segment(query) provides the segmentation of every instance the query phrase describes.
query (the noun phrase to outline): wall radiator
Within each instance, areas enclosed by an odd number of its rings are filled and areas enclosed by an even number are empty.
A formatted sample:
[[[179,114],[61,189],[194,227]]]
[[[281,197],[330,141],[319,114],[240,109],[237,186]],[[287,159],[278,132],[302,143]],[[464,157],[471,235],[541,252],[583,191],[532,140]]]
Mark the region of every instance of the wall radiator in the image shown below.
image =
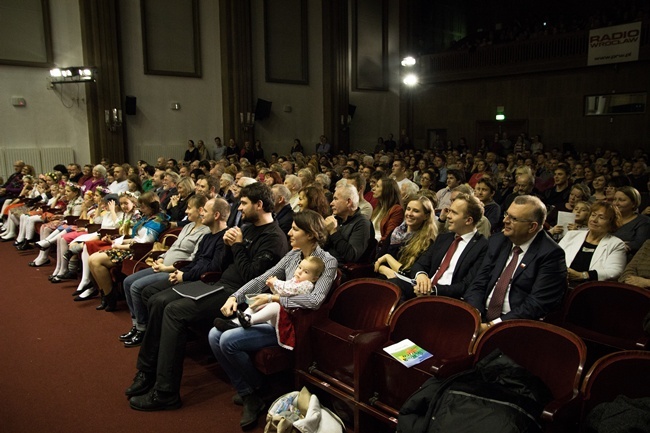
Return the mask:
[[[18,160],[22,160],[27,164],[33,166],[37,175],[42,173],[51,171],[55,165],[62,164],[66,166],[70,163],[74,161],[74,152],[72,148],[45,148],[41,149],[35,148],[26,148],[18,149],[6,148],[0,150],[0,168],[2,171],[2,175],[5,179],[14,172],[13,163]]]
[[[41,162],[43,171],[51,171],[55,165],[62,164],[67,167],[68,164],[74,162],[74,153],[72,148],[41,148]]]

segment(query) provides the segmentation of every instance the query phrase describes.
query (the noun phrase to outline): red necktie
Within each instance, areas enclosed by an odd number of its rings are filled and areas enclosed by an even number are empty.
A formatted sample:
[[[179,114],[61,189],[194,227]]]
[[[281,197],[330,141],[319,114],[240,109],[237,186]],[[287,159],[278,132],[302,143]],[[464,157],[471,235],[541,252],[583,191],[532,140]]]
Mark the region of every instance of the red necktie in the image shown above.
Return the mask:
[[[448,268],[452,258],[457,249],[459,244],[463,237],[456,235],[445,256],[438,270],[434,276],[431,280],[432,286],[437,284],[438,280],[441,278],[444,273]]]
[[[519,246],[515,246],[513,250],[513,255],[511,260],[501,274],[495,286],[486,314],[486,320],[491,321],[501,316],[501,314],[506,293],[518,262],[518,256],[522,251]]]

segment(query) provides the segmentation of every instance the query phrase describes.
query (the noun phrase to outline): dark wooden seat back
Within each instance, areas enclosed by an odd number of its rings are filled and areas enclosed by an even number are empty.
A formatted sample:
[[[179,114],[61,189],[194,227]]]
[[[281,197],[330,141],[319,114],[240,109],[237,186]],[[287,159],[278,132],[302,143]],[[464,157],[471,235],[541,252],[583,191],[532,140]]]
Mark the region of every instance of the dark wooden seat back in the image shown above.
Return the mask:
[[[492,326],[477,340],[475,351],[475,363],[496,349],[500,349],[504,354],[542,380],[550,390],[556,400],[570,398],[577,395],[580,379],[586,356],[586,345],[577,335],[560,327],[542,322],[529,320],[509,320]]]
[[[394,284],[387,281],[371,278],[363,278],[349,281],[343,284],[333,295],[328,305],[328,315],[329,319],[352,330],[359,330],[368,329],[387,324],[390,315],[399,301],[401,293],[399,288]]]
[[[642,328],[643,319],[650,309],[650,291],[631,285],[615,282],[589,282],[576,287],[568,297],[563,309],[562,326],[567,328],[588,340],[623,350],[647,348],[649,339]]]
[[[585,377],[581,389],[583,400],[582,417],[586,416],[595,406],[601,403],[613,401],[617,395],[623,395],[632,398],[650,397],[650,351],[622,351],[607,355],[597,361],[591,368]]]

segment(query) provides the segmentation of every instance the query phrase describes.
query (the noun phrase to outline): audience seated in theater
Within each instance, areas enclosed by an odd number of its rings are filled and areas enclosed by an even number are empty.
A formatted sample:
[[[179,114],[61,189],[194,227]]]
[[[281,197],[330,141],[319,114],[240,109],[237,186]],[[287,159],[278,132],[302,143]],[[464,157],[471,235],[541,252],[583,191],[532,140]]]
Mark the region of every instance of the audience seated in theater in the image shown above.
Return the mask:
[[[491,231],[491,227],[490,223],[485,216],[483,212],[479,220],[480,221],[474,223],[478,232],[485,236],[486,238],[490,237]],[[468,184],[463,184],[456,187],[451,191],[450,198],[451,204],[460,193],[465,194],[470,196],[474,196],[474,192]],[[447,217],[450,207],[448,207],[441,210],[438,220],[438,231],[440,234],[449,232],[447,220]]]
[[[433,243],[437,236],[437,227],[433,203],[426,196],[420,196],[408,202],[405,213],[405,220],[392,233],[386,249],[379,252],[379,257],[375,262],[374,270],[388,279],[397,279],[397,273],[408,277],[410,269],[423,252]]]
[[[548,208],[556,208],[564,205],[568,200],[571,189],[570,186],[570,172],[568,167],[564,164],[560,164],[553,170],[553,186],[545,191],[542,199]],[[556,221],[549,222],[550,224],[554,224]]]
[[[77,276],[78,260],[70,260],[72,257],[68,253],[68,245],[78,237],[84,235],[88,235],[85,228],[79,228],[75,225],[62,224],[44,240],[36,243],[40,246],[56,244],[56,265],[54,270],[48,278],[53,283],[59,283],[65,280],[76,280]],[[89,191],[84,195],[79,218],[90,221],[97,224],[101,224],[106,203],[102,200],[107,194],[109,189],[98,188],[93,192]]]
[[[505,214],[503,232],[493,235],[489,240],[487,252],[474,280],[465,294],[465,300],[480,311],[483,319],[482,330],[487,329],[491,324],[510,319],[541,319],[560,305],[566,289],[567,269],[563,250],[542,230],[546,214],[546,208],[539,198],[523,195],[516,198]]]
[[[221,271],[221,266],[225,251],[223,237],[230,208],[227,202],[221,198],[206,200],[205,196],[197,195],[189,200],[187,212],[190,223],[185,226],[174,243],[150,268],[139,271],[125,278],[123,284],[125,296],[131,313],[132,329],[119,337],[126,347],[138,347],[142,342],[149,318],[147,307],[142,298],[142,293],[145,289],[150,293],[163,290],[180,283],[199,280],[202,274],[209,271]],[[178,261],[189,261],[190,263],[177,270],[173,264]]]
[[[40,226],[40,235],[41,243],[36,244],[40,250],[38,256],[28,265],[34,267],[38,267],[51,263],[48,255],[51,245],[50,240],[47,238],[54,232],[56,232],[55,237],[60,232],[56,230],[64,223],[62,217],[73,216],[77,217],[81,214],[83,199],[80,186],[72,182],[66,182],[64,188],[63,198],[65,205],[62,215],[51,214],[46,212],[39,218],[45,223]],[[32,232],[35,228],[31,227],[26,227],[26,233]],[[36,220],[28,220],[34,224]]]
[[[288,188],[282,184],[276,184],[271,187],[274,201],[274,208],[273,213],[282,231],[288,235],[290,229],[293,221],[294,213],[289,203],[291,194]]]
[[[299,198],[299,192],[302,187],[302,183],[299,177],[295,175],[287,175],[284,181],[284,185],[289,189],[291,193],[290,204],[294,212],[301,211],[298,204]]]
[[[625,242],[628,253],[630,259],[640,248],[646,240],[650,239],[650,218],[637,212],[641,203],[641,197],[639,191],[629,185],[618,188],[615,194],[614,204],[621,213],[621,225],[613,235]]]
[[[312,211],[308,210],[296,214],[294,223],[290,232],[292,250],[281,259],[276,265],[244,285],[227,299],[221,308],[222,316],[230,317],[239,312],[239,305],[245,304],[245,296],[258,294],[253,298],[250,308],[257,311],[261,308],[265,309],[279,304],[283,310],[299,308],[317,310],[325,299],[336,276],[337,260],[321,248],[327,236],[325,222],[321,216]],[[243,412],[240,422],[242,428],[252,427],[266,407],[260,396],[260,391],[264,384],[260,373],[253,367],[249,353],[265,347],[279,345],[283,347],[292,347],[291,340],[280,339],[274,327],[266,323],[243,328],[239,327],[223,332],[214,327],[209,333],[209,343],[220,365],[227,373],[243,404]],[[308,257],[318,257],[324,264],[324,270],[311,292],[293,296],[286,296],[272,293],[267,286],[267,279],[274,277],[285,280],[293,275],[301,262]],[[280,315],[288,318],[285,312],[281,310]],[[285,325],[290,333],[291,325]]]
[[[393,179],[387,177],[383,177],[378,180],[373,189],[374,196],[377,201],[377,205],[373,211],[371,219],[374,230],[375,238],[379,244],[379,249],[382,249],[389,240],[389,236],[398,225],[402,223],[404,216],[404,210],[402,206],[401,195],[397,182]]]
[[[373,208],[371,204],[365,200],[363,194],[366,185],[366,181],[362,174],[357,172],[358,173],[352,173],[348,178],[340,180],[339,183],[343,182],[351,185],[355,187],[359,194],[359,209],[362,215],[370,220],[373,212]]]
[[[618,238],[611,235],[620,227],[621,218],[619,210],[613,205],[606,201],[598,201],[591,206],[591,212],[588,222],[588,230],[569,230],[558,244],[564,250],[569,281],[575,285],[586,281],[596,281],[615,280],[620,276],[626,266],[626,250],[625,243]]]
[[[504,201],[502,206],[502,210],[507,210],[516,197],[522,195],[535,195],[534,190],[535,178],[532,174],[528,173],[524,173],[516,175],[514,188],[512,193],[507,196]]]
[[[318,185],[306,186],[299,191],[298,207],[299,211],[312,210],[325,217],[331,215],[331,208],[328,203],[324,189]]]
[[[216,190],[219,183],[218,179],[210,175],[201,175],[196,178],[195,184],[195,194],[205,196],[208,200],[217,197],[217,192]]]
[[[0,187],[0,206],[6,201],[17,197],[20,193],[23,187],[22,179],[23,175],[23,169],[25,165],[24,161],[18,160],[13,164],[14,172],[8,178]]]
[[[643,288],[650,288],[650,240],[647,240],[628,264],[619,278],[619,282],[629,284]]]
[[[500,226],[501,220],[501,207],[493,200],[496,192],[496,187],[491,176],[486,176],[477,181],[474,191],[477,198],[483,203],[484,211],[484,215],[490,224],[492,233],[496,230]]]
[[[569,230],[588,230],[587,226],[591,212],[591,204],[586,201],[576,201],[571,212],[575,215],[575,222],[567,224],[566,226],[561,225],[557,225],[551,228],[549,232],[556,241],[562,239]]]
[[[436,240],[417,260],[410,271],[410,277],[414,279],[414,284],[410,284],[402,280],[393,280],[402,290],[405,299],[415,296],[432,295],[446,296],[461,299],[475,275],[487,249],[487,238],[476,230],[476,221],[483,217],[483,209],[479,200],[474,196],[458,192],[447,213],[449,231],[443,234],[439,234]]]
[[[91,255],[88,260],[88,266],[101,294],[101,304],[95,309],[99,310],[114,311],[116,307],[117,295],[113,288],[113,282],[109,270],[132,256],[130,245],[134,243],[152,243],[157,240],[161,233],[169,227],[169,217],[161,211],[156,195],[150,192],[142,195],[138,199],[138,206],[143,216],[131,228],[131,237],[113,243],[110,249],[99,251]]]
[[[334,193],[334,197],[331,203],[332,214],[325,219],[326,228],[329,235],[324,249],[332,255],[340,263],[358,262],[368,247],[373,231],[372,223],[360,213],[358,206],[359,196],[356,188],[351,185],[344,185],[337,188]]]
[[[547,217],[547,223],[552,226],[557,225],[558,212],[572,212],[576,203],[579,201],[591,202],[590,190],[585,184],[575,184],[570,187],[570,192],[568,196],[568,200],[566,202],[556,206],[549,210]]]
[[[166,209],[164,209],[170,220],[170,227],[181,227],[187,224],[186,214],[187,202],[195,193],[195,185],[191,178],[185,177],[179,180],[176,187],[177,193],[171,196]]]
[[[112,192],[118,194],[122,192],[128,191],[127,171],[121,166],[118,165],[113,168],[113,181],[108,187]]]
[[[437,210],[448,208],[451,203],[451,191],[458,186],[465,182],[465,177],[463,173],[459,170],[455,169],[448,169],[446,173],[446,186],[442,188],[437,191],[438,203]],[[442,177],[442,171],[441,174]]]
[[[224,242],[229,248],[228,256],[232,257],[233,262],[227,266],[216,286],[198,281],[179,284],[173,288],[152,294],[145,289],[142,295],[143,301],[147,303],[149,314],[149,323],[138,355],[137,372],[132,384],[125,392],[130,399],[131,408],[136,410],[151,411],[180,408],[181,404],[179,393],[188,328],[191,325],[211,323],[215,317],[225,317],[220,312],[220,308],[234,292],[275,265],[288,250],[287,239],[272,216],[273,202],[271,189],[262,183],[255,182],[241,189],[239,207],[243,213],[242,218],[248,222],[242,228],[236,227],[229,228],[224,235]],[[205,295],[196,300],[179,294],[187,289],[194,289],[197,295]]]
[[[168,208],[170,201],[172,197],[178,194],[177,188],[177,184],[180,180],[180,176],[176,172],[169,170],[164,172],[163,180],[162,184],[163,186],[162,190],[157,191],[160,203],[160,208],[164,210]]]
[[[237,180],[231,185],[231,190],[233,194],[230,213],[227,224],[228,227],[241,227],[243,223],[243,213],[240,207],[240,195],[243,188],[250,185],[256,183],[255,179],[248,177],[241,177]]]

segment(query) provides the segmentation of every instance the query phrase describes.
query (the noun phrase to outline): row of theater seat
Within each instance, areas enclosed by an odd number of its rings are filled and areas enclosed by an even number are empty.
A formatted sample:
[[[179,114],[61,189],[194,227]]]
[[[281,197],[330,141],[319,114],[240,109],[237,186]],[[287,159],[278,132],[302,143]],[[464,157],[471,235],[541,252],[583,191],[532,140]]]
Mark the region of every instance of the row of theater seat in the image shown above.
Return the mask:
[[[618,392],[634,397],[649,395],[650,376],[647,369],[650,364],[650,352],[628,351],[600,359],[586,376],[587,345],[581,336],[585,336],[587,342],[605,346],[610,352],[622,349],[647,348],[648,339],[643,334],[641,326],[642,317],[650,308],[650,294],[636,288],[616,283],[585,284],[568,296],[562,315],[565,326],[579,333],[582,328],[587,332],[579,336],[563,327],[544,322],[520,320],[504,322],[492,327],[477,339],[480,319],[475,309],[461,301],[442,297],[416,298],[397,307],[400,290],[389,282],[374,279],[358,279],[347,282],[335,290],[331,299],[300,333],[295,356],[295,386],[307,385],[313,389],[345,419],[351,431],[365,432],[395,431],[398,410],[408,397],[430,376],[445,377],[469,368],[497,348],[541,379],[553,393],[553,401],[546,406],[542,419],[546,431],[575,431],[579,421],[593,405]],[[407,338],[432,353],[434,357],[408,369],[385,353],[382,348]],[[627,302],[636,304],[623,316],[594,317],[596,310],[580,304],[587,301],[592,291],[615,312]],[[633,333],[620,323],[626,320],[637,320]],[[603,383],[617,377],[617,388]],[[588,325],[590,320],[598,321],[598,326],[591,330]],[[635,319],[634,309],[645,312]],[[630,375],[623,378],[618,377],[627,369]],[[581,319],[570,324],[572,318]]]

